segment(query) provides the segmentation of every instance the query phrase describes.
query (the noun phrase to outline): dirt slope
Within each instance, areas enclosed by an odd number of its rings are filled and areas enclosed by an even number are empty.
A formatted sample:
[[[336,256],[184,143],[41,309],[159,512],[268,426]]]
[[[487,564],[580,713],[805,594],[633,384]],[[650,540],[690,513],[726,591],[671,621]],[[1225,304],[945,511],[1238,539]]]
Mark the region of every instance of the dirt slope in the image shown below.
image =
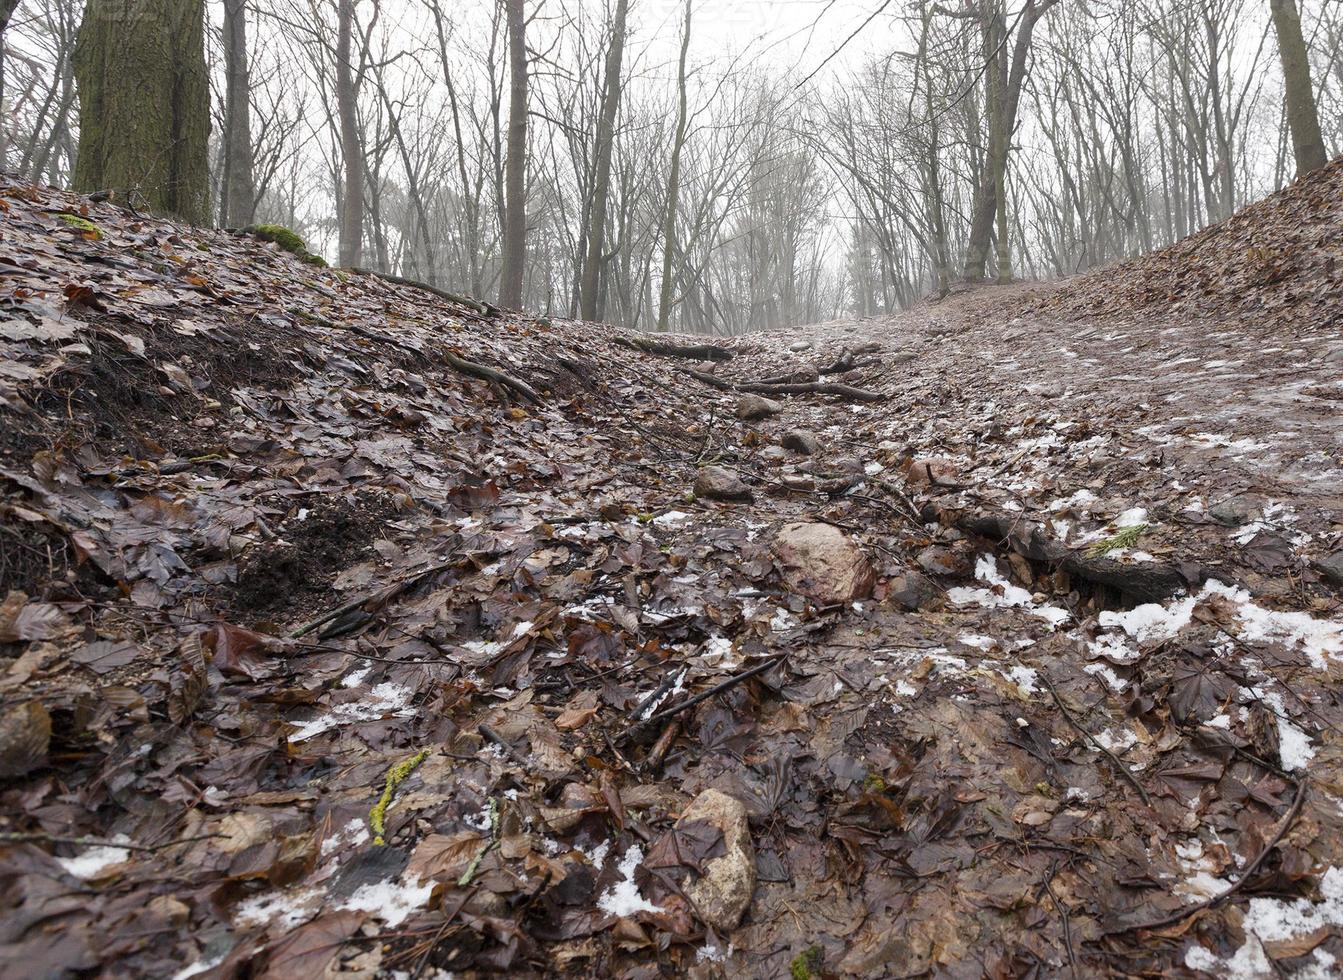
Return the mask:
[[[1326,975],[1343,951],[1343,852],[1338,695],[1340,490],[1339,333],[1321,318],[1241,316],[1231,305],[1198,321],[1127,306],[1078,314],[1098,276],[1061,288],[974,291],[895,320],[830,324],[723,343],[731,360],[703,362],[631,350],[605,328],[478,311],[411,287],[314,268],[253,239],[183,229],[58,192],[0,187],[0,650],[1,976],[243,976],[783,976]],[[775,390],[782,412],[746,423],[736,417],[741,382],[811,383],[826,365],[840,395]],[[865,555],[800,568],[792,522],[818,522]],[[749,845],[701,815],[708,788],[737,799],[749,817]],[[537,397],[463,373],[463,360],[503,372]],[[691,491],[708,465],[729,502]],[[740,922],[725,899],[746,890]]]

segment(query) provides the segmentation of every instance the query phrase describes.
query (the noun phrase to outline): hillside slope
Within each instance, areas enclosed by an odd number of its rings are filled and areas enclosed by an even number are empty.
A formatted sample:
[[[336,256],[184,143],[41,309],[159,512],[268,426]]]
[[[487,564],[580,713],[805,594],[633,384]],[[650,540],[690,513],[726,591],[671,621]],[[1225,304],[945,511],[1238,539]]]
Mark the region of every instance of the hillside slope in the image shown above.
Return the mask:
[[[376,277],[319,269],[253,237],[187,229],[59,192],[0,184],[0,543],[0,976],[795,976],[1270,975],[1328,969],[1343,953],[1343,772],[1335,678],[1343,648],[1343,517],[1338,330],[1317,318],[1246,316],[1227,299],[1214,329],[1162,304],[1088,308],[1080,297],[1104,285],[976,291],[892,320],[831,323],[701,346],[692,338],[658,338],[655,351],[604,327],[504,313]],[[1264,285],[1259,307],[1316,308],[1278,282]],[[1112,276],[1124,286],[1178,261],[1169,256]],[[1323,222],[1299,269],[1336,243]]]

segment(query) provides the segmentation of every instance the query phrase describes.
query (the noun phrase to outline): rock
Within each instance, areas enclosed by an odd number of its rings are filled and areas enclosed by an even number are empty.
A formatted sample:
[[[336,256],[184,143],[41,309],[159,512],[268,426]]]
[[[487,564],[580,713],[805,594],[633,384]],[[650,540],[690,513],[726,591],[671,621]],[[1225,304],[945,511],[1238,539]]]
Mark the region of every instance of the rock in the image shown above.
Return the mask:
[[[930,545],[921,550],[916,559],[919,565],[927,572],[934,575],[964,577],[970,575],[972,568],[971,558],[967,549],[934,545]]]
[[[788,348],[790,352],[798,353],[806,351],[812,347],[812,342],[804,340],[799,340],[791,344]]]
[[[706,466],[699,470],[694,486],[694,492],[697,497],[714,500],[733,501],[745,501],[751,499],[752,493],[749,487],[732,471],[720,466]]]
[[[918,460],[911,464],[907,474],[907,480],[912,485],[918,486],[923,485],[934,486],[952,484],[957,473],[956,465],[947,459],[934,457]]]
[[[736,418],[746,421],[763,419],[780,413],[784,406],[779,402],[754,394],[748,394],[741,395],[736,407]]]
[[[761,451],[761,458],[766,461],[772,463],[782,463],[787,457],[786,451],[780,446],[769,446]]]
[[[718,790],[708,789],[699,794],[676,822],[679,827],[694,821],[707,821],[723,833],[725,853],[706,861],[703,867],[704,875],[686,887],[685,891],[702,920],[721,934],[729,933],[738,926],[752,900],[756,882],[756,860],[746,809],[740,801]]]
[[[921,572],[909,571],[891,581],[888,596],[893,603],[908,611],[914,611],[925,608],[938,600],[941,595],[941,591],[931,578]]]
[[[1316,568],[1328,582],[1336,586],[1343,587],[1343,551],[1339,551],[1317,562]]]
[[[1208,511],[1209,516],[1214,520],[1229,527],[1238,527],[1251,522],[1262,512],[1263,500],[1255,495],[1240,494],[1225,499],[1211,506]]]
[[[22,776],[46,764],[52,729],[50,715],[41,702],[31,701],[12,707],[0,714],[0,778],[6,778]]]
[[[852,601],[870,596],[875,583],[875,574],[866,556],[842,531],[828,524],[799,522],[787,525],[780,530],[774,542],[773,550],[780,563],[783,579],[788,588],[823,605]]]
[[[803,429],[796,429],[785,434],[780,442],[783,448],[807,455],[812,455],[819,451],[820,443],[818,435],[814,431]]]

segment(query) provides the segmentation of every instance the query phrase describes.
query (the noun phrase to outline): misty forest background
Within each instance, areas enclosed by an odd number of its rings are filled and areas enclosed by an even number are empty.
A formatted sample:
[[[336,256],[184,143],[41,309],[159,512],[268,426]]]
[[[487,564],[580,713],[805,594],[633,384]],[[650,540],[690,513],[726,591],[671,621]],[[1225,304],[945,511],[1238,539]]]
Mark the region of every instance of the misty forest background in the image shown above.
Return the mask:
[[[1220,219],[1288,182],[1307,160],[1338,153],[1343,136],[1343,3],[1280,0],[963,0],[965,4],[870,0],[847,34],[726,43],[717,0],[3,0],[3,167],[38,182],[112,192],[117,202],[233,229],[267,222],[290,227],[330,260],[379,270],[546,314],[606,320],[629,328],[729,334],[846,316],[886,315],[960,280],[1058,277],[1155,249]],[[1288,118],[1313,96],[1321,131],[1312,151]],[[833,0],[810,3],[818,23],[832,13]],[[1281,40],[1295,21],[1305,51]],[[137,132],[155,121],[168,135]]]

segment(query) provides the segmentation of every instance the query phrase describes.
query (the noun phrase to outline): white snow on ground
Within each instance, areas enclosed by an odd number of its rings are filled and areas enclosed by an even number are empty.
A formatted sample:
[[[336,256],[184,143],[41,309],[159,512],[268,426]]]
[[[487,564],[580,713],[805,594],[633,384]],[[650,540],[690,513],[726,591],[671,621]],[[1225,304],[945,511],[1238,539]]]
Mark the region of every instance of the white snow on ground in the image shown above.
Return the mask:
[[[986,608],[1012,607],[1019,608],[1048,622],[1054,628],[1071,617],[1066,610],[1053,606],[1037,604],[1030,592],[1013,584],[1001,574],[993,557],[988,555],[981,555],[976,562],[975,576],[977,580],[987,583],[991,588],[979,589],[958,586],[947,591],[947,597],[950,602],[966,605],[979,605]]]
[[[621,879],[612,885],[598,900],[598,907],[609,914],[624,917],[629,916],[641,911],[658,912],[662,909],[643,898],[634,879],[634,873],[643,861],[643,851],[637,846],[631,846],[622,857],[618,869]]]
[[[1165,605],[1154,603],[1143,604],[1125,612],[1101,612],[1099,622],[1102,627],[1122,629],[1128,636],[1139,641],[1169,639],[1190,623],[1195,605],[1210,596],[1219,595],[1227,599],[1235,606],[1242,640],[1249,641],[1280,642],[1289,648],[1299,643],[1315,667],[1324,670],[1327,656],[1343,653],[1343,623],[1315,618],[1303,612],[1269,610],[1252,602],[1248,591],[1227,585],[1210,578],[1197,595],[1182,598]]]
[[[1343,869],[1329,868],[1321,879],[1322,902],[1314,903],[1306,899],[1285,900],[1270,898],[1251,898],[1242,925],[1246,938],[1245,944],[1230,957],[1222,958],[1196,943],[1186,951],[1185,965],[1193,969],[1202,970],[1228,980],[1256,980],[1278,976],[1262,945],[1267,942],[1277,942],[1303,936],[1318,930],[1343,925]],[[1292,974],[1297,980],[1308,980],[1337,976],[1335,958],[1325,950],[1315,949],[1312,963]]]
[[[1274,691],[1267,691],[1261,687],[1256,687],[1242,692],[1258,699],[1274,711],[1278,724],[1279,744],[1279,753],[1283,768],[1289,772],[1305,768],[1316,753],[1308,735],[1291,721],[1285,709],[1282,695]]]
[[[294,928],[311,918],[320,908],[324,894],[323,889],[314,887],[301,887],[291,889],[263,892],[239,903],[233,910],[234,924],[244,926],[262,926],[273,925],[285,930]]]
[[[1240,545],[1248,544],[1261,531],[1272,531],[1280,534],[1298,548],[1313,541],[1313,535],[1294,529],[1299,517],[1292,508],[1281,502],[1271,502],[1265,506],[1262,518],[1251,522],[1233,531],[1230,536]]]
[[[186,980],[212,969],[223,962],[227,954],[222,952],[212,956],[206,957],[183,968],[173,975],[171,980]]]
[[[98,846],[89,849],[78,855],[66,858],[56,858],[57,862],[70,874],[82,880],[94,878],[107,868],[126,862],[129,858],[129,851],[125,848],[110,846]],[[130,840],[123,835],[119,835],[113,839],[114,843],[124,843]]]
[[[414,713],[409,704],[415,693],[410,689],[388,681],[371,689],[364,700],[339,704],[329,712],[302,723],[298,730],[287,737],[290,744],[307,740],[334,727],[356,722],[373,720],[392,715],[396,717],[408,717]]]
[[[355,818],[334,833],[324,839],[321,846],[321,854],[324,858],[339,849],[346,849],[358,846],[366,842],[370,839],[368,828],[363,819]]]
[[[423,883],[417,877],[407,882],[385,881],[363,885],[336,907],[340,909],[364,911],[382,920],[387,927],[395,927],[426,904],[435,888],[433,880]]]

